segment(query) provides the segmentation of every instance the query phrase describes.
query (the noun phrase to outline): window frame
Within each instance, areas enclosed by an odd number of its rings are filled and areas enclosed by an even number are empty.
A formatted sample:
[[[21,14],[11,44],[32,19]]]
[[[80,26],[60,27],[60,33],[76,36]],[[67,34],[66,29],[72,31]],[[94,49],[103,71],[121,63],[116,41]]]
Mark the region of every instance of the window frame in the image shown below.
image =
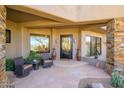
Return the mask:
[[[48,47],[49,51],[44,52],[46,51],[35,51],[38,53],[50,53],[50,35],[40,34],[35,34],[31,33],[30,36],[30,50],[32,53],[31,46],[31,36],[36,36],[43,37],[47,36],[48,40],[49,40],[49,44]]]
[[[102,53],[102,38],[101,37],[97,37],[96,45],[97,43],[98,45],[98,39],[100,39],[100,51],[99,55],[103,54]],[[98,46],[99,45],[95,46],[98,47]]]
[[[100,39],[100,44],[99,48],[100,46],[100,51],[99,55],[103,54],[102,53],[102,38],[100,37],[93,36],[87,35],[84,37],[90,37],[90,53],[89,57],[95,56],[96,55],[92,53],[93,51],[93,50],[97,49],[98,45],[97,46],[98,42],[98,39]],[[95,42],[95,46],[94,47],[96,48],[93,48],[93,41],[94,43],[93,39],[94,38]]]
[[[6,38],[6,43],[11,43],[11,30],[7,29],[6,30],[5,34]]]

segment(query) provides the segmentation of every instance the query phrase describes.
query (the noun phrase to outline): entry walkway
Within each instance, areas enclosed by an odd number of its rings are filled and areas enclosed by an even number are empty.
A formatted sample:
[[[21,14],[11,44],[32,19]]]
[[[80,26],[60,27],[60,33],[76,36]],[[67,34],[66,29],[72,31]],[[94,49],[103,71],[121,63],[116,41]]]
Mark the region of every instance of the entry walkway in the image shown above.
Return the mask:
[[[86,62],[80,62],[69,60],[63,60],[59,61],[59,60],[54,62],[54,66],[53,66],[50,68],[44,68],[46,69],[40,68],[39,70],[33,71],[32,71],[30,75],[24,78],[16,78],[15,81],[15,87],[28,88],[77,88],[79,84],[80,79],[85,78],[91,77],[96,78],[107,78],[110,76],[102,70],[98,68],[96,68],[87,64]]]

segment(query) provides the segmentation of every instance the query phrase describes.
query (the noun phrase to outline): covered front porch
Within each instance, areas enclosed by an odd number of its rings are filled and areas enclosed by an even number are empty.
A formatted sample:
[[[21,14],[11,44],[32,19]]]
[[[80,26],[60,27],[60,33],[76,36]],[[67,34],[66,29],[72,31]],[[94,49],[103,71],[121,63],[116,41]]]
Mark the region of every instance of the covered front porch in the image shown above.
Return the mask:
[[[95,58],[95,49],[97,48],[99,53],[98,58],[98,60],[102,60],[102,63],[106,61],[106,23],[108,20],[100,20],[77,23],[67,22],[68,23],[63,23],[59,21],[55,18],[51,20],[51,19],[43,17],[41,17],[28,13],[17,10],[10,6],[7,6],[7,11],[8,13],[6,23],[6,27],[7,31],[10,31],[10,38],[11,38],[10,42],[6,42],[6,58],[11,58],[13,59],[17,57],[23,56],[23,58],[27,58],[30,54],[32,50],[41,54],[44,53],[48,53],[52,55],[54,49],[55,54],[56,54],[55,58],[53,62],[54,65],[50,68],[45,69],[41,68],[40,69],[35,71],[31,71],[29,75],[24,78],[15,78],[15,87],[80,87],[80,80],[86,78],[93,78],[97,79],[97,78],[101,80],[102,77],[103,81],[103,82],[109,79],[110,81],[110,78],[108,74],[98,67],[94,66],[89,65],[88,61],[84,61],[84,58]],[[15,15],[11,16],[12,12]],[[79,59],[78,60],[77,55],[79,55]],[[92,63],[96,64],[96,63],[92,61]],[[24,17],[27,16],[27,18]],[[19,18],[16,17],[18,16]]]
[[[56,57],[54,60],[54,65],[50,68],[45,69],[41,68],[40,69],[36,71],[32,71],[27,77],[23,78],[15,78],[15,83],[16,87],[79,87],[80,85],[80,81],[83,77],[83,79],[93,78],[102,80],[106,82],[106,78],[110,78],[108,74],[101,69],[100,68],[100,64],[103,64],[99,61],[105,62],[106,66],[105,70],[110,74],[111,74],[113,69],[116,68],[122,68],[122,73],[123,71],[123,29],[124,24],[123,22],[123,18],[111,19],[106,19],[78,22],[71,22],[54,16],[50,17],[52,15],[47,14],[47,16],[49,15],[49,17],[42,16],[37,16],[31,13],[28,13],[21,10],[23,9],[15,9],[15,7],[11,6],[7,6],[7,12],[6,27],[6,31],[7,35],[6,39],[6,43],[5,42],[5,38],[2,37],[3,33],[2,32],[1,38],[5,44],[0,48],[4,50],[1,52],[3,60],[4,62],[6,58],[11,58],[13,59],[17,57],[23,56],[23,58],[25,58],[29,55],[32,50],[38,50],[35,52],[41,53],[41,54],[45,52],[46,53],[52,54],[53,49],[54,49],[56,53]],[[69,35],[73,38],[66,40],[65,38],[64,41],[68,41],[67,45],[67,47],[65,43],[64,46],[70,50],[71,57],[67,58],[63,60],[61,56],[62,48],[63,44],[62,43],[63,39],[60,37]],[[32,37],[39,38],[42,42],[36,47],[38,48],[33,47],[32,49],[32,45],[35,46],[37,42],[33,40],[33,44],[32,41]],[[91,63],[95,65],[95,66],[88,65],[88,61],[84,61],[85,58],[91,58]],[[81,51],[80,52],[80,60],[77,61],[77,50]],[[5,22],[4,25],[0,25],[5,29]],[[94,58],[98,60],[96,62],[95,64]],[[9,15],[14,14],[13,17]],[[4,70],[2,70],[5,75]],[[4,76],[1,75],[3,79]],[[6,55],[5,52],[5,48],[6,50]],[[6,45],[6,49],[4,46]],[[3,8],[5,8],[4,5]]]

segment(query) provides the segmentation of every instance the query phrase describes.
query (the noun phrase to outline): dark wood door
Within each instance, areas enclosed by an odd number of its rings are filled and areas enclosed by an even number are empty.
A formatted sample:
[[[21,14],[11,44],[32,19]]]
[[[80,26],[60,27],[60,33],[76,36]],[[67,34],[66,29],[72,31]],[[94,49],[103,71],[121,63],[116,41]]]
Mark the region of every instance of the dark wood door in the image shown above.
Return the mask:
[[[73,36],[71,35],[61,35],[60,38],[60,57],[63,58],[72,59],[73,49]]]

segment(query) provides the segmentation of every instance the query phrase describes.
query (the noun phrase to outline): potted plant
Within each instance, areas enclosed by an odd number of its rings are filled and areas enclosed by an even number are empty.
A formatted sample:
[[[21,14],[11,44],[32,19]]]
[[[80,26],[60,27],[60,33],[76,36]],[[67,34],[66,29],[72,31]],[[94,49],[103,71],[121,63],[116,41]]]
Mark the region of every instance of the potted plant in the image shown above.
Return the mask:
[[[81,60],[81,53],[80,49],[77,49],[77,55],[76,53],[77,61],[79,61]]]
[[[56,50],[57,49],[53,48],[52,53],[52,59],[55,60],[56,58]]]
[[[12,78],[16,76],[14,76],[15,67],[14,62],[12,58],[8,58],[6,59],[6,63],[5,67],[6,65],[7,76],[12,77]]]
[[[10,59],[6,59],[6,71],[14,71],[15,69],[14,62],[12,58],[8,58]]]
[[[111,81],[112,86],[116,88],[124,88],[124,76],[122,75],[117,71],[113,71]]]
[[[95,51],[94,57],[95,56],[94,58],[97,59],[99,54],[98,50],[96,48]]]
[[[33,59],[34,60],[38,60],[36,61],[40,63],[38,64],[42,64],[42,60],[43,60],[41,55],[40,54],[35,52],[31,52],[28,57],[25,58],[25,64],[32,64]]]

